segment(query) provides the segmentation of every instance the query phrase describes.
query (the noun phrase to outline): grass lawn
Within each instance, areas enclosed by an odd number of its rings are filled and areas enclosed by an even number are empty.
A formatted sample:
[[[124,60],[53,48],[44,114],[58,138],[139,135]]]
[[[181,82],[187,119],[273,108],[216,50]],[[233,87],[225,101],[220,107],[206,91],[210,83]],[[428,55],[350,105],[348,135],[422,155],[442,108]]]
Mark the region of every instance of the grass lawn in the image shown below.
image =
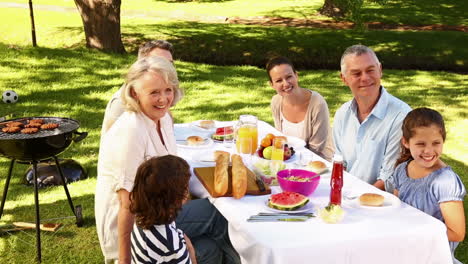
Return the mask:
[[[124,16],[139,13],[174,16],[181,15],[196,17],[200,16],[239,17],[265,16],[301,18],[324,20],[329,18],[318,14],[318,10],[323,4],[324,0],[205,0],[186,1],[168,0],[139,0],[137,1],[122,1],[121,11]],[[365,22],[377,21],[390,24],[425,25],[433,24],[456,25],[468,25],[468,5],[467,1],[449,0],[441,2],[437,0],[389,0],[387,4],[383,6],[370,3],[365,5],[363,12]],[[68,7],[75,7],[74,0],[33,0],[34,5],[50,5]],[[0,0],[0,2],[27,3],[22,0]]]
[[[4,21],[0,26],[0,90],[14,89],[20,96],[20,101],[12,105],[0,104],[0,116],[11,115],[17,117],[38,115],[69,117],[79,120],[81,124],[79,131],[89,131],[89,136],[81,142],[73,145],[59,157],[76,159],[89,170],[90,178],[68,185],[74,204],[81,204],[84,210],[85,226],[78,229],[73,223],[73,219],[59,220],[66,225],[54,234],[43,233],[43,263],[101,263],[102,259],[94,223],[94,197],[100,126],[107,101],[122,83],[122,75],[135,59],[133,54],[120,55],[100,53],[77,47],[84,42],[79,13],[36,12],[38,41],[41,48],[33,49],[28,47],[30,42],[28,12],[18,13],[18,9],[0,8],[0,15]],[[182,55],[185,48],[201,43],[205,39],[207,43],[215,42],[216,33],[231,34],[228,39],[242,47],[242,40],[248,40],[246,45],[283,45],[281,35],[286,34],[292,38],[319,38],[324,34],[338,34],[333,38],[324,40],[324,46],[337,45],[336,49],[342,49],[339,36],[354,41],[364,37],[350,31],[336,33],[311,30],[287,30],[279,28],[232,26],[225,28],[221,25],[160,21],[156,24],[148,19],[128,19],[123,22],[123,30],[126,43],[141,43],[144,39],[164,37],[176,43],[176,57],[182,59],[175,62],[186,97],[173,109],[176,122],[188,122],[200,119],[237,120],[240,114],[251,113],[272,124],[269,108],[270,97],[275,93],[267,84],[267,78],[264,70],[251,66],[218,66],[188,62]],[[384,70],[383,84],[392,93],[414,107],[429,106],[441,112],[446,120],[448,135],[444,150],[443,158],[461,177],[468,188],[468,135],[468,79],[467,75],[439,71],[395,70]],[[14,221],[34,221],[33,189],[21,184],[27,165],[16,165],[0,225]],[[322,94],[327,100],[332,116],[340,105],[351,98],[349,90],[339,82],[337,70],[300,71],[300,83],[302,87],[313,89]],[[0,263],[30,263],[35,259],[34,232],[24,234],[0,236]],[[414,39],[418,46],[427,49],[420,51],[412,46],[419,54],[448,51],[442,45],[453,48],[448,53],[461,54],[459,59],[467,61],[466,50],[460,40],[466,40],[466,33],[458,34],[445,33],[420,40],[425,35],[407,34],[407,39]],[[40,190],[41,218],[46,219],[71,215],[62,187],[54,187]],[[191,51],[194,57],[204,51],[212,56],[235,57],[237,53],[225,53],[231,48],[222,48],[218,46],[206,47]],[[10,160],[0,157],[0,190],[2,189]],[[376,44],[380,38],[389,39],[405,33],[378,32],[368,36]],[[468,264],[468,239],[458,247],[457,258]],[[142,7],[148,8],[150,4],[165,6],[166,2],[142,0]],[[397,55],[404,40],[384,44],[394,48]],[[39,1],[35,4],[66,4],[72,1]],[[223,5],[239,1],[229,1],[199,3]],[[467,4],[453,1],[453,5],[462,5],[454,11],[463,10]],[[465,215],[468,215],[468,199],[464,199]],[[451,40],[443,45],[436,40],[447,38]],[[302,54],[313,60],[312,54]],[[385,49],[380,49],[377,54],[385,53]],[[123,1],[130,6],[131,1]],[[288,3],[294,1],[274,1]],[[450,61],[445,56],[442,61]]]

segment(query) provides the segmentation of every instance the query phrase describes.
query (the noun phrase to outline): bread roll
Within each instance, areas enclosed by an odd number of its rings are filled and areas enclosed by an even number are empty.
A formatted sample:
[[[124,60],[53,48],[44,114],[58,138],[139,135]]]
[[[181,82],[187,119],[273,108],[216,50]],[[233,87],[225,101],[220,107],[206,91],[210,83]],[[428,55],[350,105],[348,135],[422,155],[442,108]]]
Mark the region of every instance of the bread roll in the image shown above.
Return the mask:
[[[368,206],[382,206],[384,201],[384,196],[378,194],[372,193],[364,193],[359,197],[359,201],[361,205]]]
[[[214,173],[214,191],[216,195],[220,196],[225,195],[228,189],[228,180],[229,182],[228,170],[230,155],[228,152],[220,151],[215,151],[215,161],[216,163]]]
[[[239,155],[235,154],[232,157],[232,193],[234,198],[238,199],[242,198],[245,194],[247,190],[247,169],[244,164],[241,157]]]
[[[203,128],[208,129],[214,128],[215,124],[215,122],[211,120],[202,120],[199,122],[199,126]]]
[[[200,145],[204,143],[204,139],[202,137],[198,136],[188,136],[186,140],[188,145],[194,145],[192,146]]]
[[[325,163],[321,161],[310,161],[307,166],[312,171],[318,174],[319,174],[324,171],[327,170],[327,167]]]

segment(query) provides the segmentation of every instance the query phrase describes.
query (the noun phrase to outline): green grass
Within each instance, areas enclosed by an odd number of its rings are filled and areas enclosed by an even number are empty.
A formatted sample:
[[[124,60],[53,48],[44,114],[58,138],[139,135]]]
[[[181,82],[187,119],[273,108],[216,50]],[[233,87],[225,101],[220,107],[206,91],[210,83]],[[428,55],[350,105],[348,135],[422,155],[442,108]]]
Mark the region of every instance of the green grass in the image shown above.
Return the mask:
[[[319,14],[318,10],[323,4],[323,0],[227,0],[174,1],[170,0],[140,0],[136,1],[122,1],[121,11],[124,16],[139,13],[150,15],[167,16],[175,17],[179,16],[198,17],[202,16],[237,17],[247,17],[260,16],[302,18],[324,20],[329,18]],[[366,4],[363,10],[364,22],[377,21],[392,24],[419,25],[441,24],[448,25],[468,25],[468,5],[467,1],[449,0],[441,2],[437,0],[390,0],[386,5]],[[34,5],[49,5],[75,8],[74,0],[33,0]],[[0,2],[10,2],[26,4],[24,0],[0,0]]]
[[[341,54],[346,47],[358,43],[367,45],[375,49],[385,68],[409,69],[445,70],[468,72],[468,49],[464,48],[468,40],[468,33],[448,31],[450,32],[372,31],[360,32],[348,30],[334,30],[276,27],[251,26],[227,24],[184,22],[156,21],[146,18],[129,18],[122,22],[122,35],[128,51],[133,52],[144,40],[161,38],[171,41],[176,47],[175,57],[181,60],[195,62],[203,62],[218,65],[255,65],[262,68],[270,55],[279,54],[290,57],[299,69],[338,69]],[[36,15],[36,28],[39,47],[47,43],[47,47],[66,47],[83,46],[84,33],[78,13],[60,13],[49,11],[38,11]],[[16,45],[30,45],[30,30],[27,10],[7,9],[0,9],[0,15],[5,18],[5,23],[0,26],[0,30],[6,34],[2,43]]]
[[[317,11],[323,4],[323,0],[284,0],[280,1],[264,0],[219,0],[183,1],[159,0],[141,0],[137,1],[122,1],[122,15],[129,15],[137,12],[149,14],[182,15],[195,17],[199,16],[240,17],[265,16],[276,16],[296,18],[318,19],[321,20],[330,18],[319,15]],[[467,1],[451,0],[441,2],[437,0],[410,0],[406,1],[396,0],[390,0],[387,5],[381,6],[374,4],[367,4],[363,10],[364,22],[378,21],[390,24],[425,25],[433,24],[456,25],[468,25],[468,19],[466,15],[468,12],[468,5]],[[69,7],[75,7],[74,0],[68,0],[59,1],[53,0],[36,0],[32,2],[36,5],[51,5]],[[23,0],[0,0],[0,2],[8,2],[25,3]]]
[[[134,55],[116,56],[79,49],[67,49],[47,48],[14,50],[2,44],[0,48],[1,62],[0,90],[13,89],[20,94],[20,102],[10,105],[1,104],[0,115],[12,114],[16,117],[38,115],[49,115],[75,118],[81,122],[80,131],[89,131],[89,136],[83,142],[72,145],[61,157],[76,159],[89,170],[90,178],[70,185],[70,191],[75,204],[83,205],[86,225],[81,229],[73,225],[73,219],[63,220],[65,227],[54,235],[46,234],[43,244],[44,263],[100,263],[101,257],[94,222],[93,202],[100,127],[106,102],[113,92],[118,89],[122,82],[120,77],[127,65],[135,59]],[[274,92],[268,85],[264,70],[250,66],[231,66],[225,67],[176,61],[181,84],[186,93],[185,97],[173,110],[176,122],[189,122],[200,119],[236,120],[240,114],[251,113],[268,122],[272,122],[268,106]],[[384,84],[390,92],[407,102],[413,107],[429,106],[442,112],[446,120],[449,133],[445,148],[444,160],[454,168],[468,187],[467,140],[465,132],[468,127],[467,111],[468,94],[465,88],[468,83],[467,75],[440,72],[386,70]],[[300,85],[316,90],[326,97],[332,115],[340,105],[351,98],[349,90],[341,84],[336,71],[300,71]],[[20,184],[26,165],[16,165],[13,180],[11,184],[2,223],[13,221],[34,221],[33,189]],[[20,263],[24,260],[33,260],[35,255],[34,246],[23,243],[19,239],[25,240],[34,245],[34,239],[23,234],[0,238],[0,263]],[[41,214],[44,219],[71,215],[62,187],[54,187],[40,191]],[[456,253],[461,261],[468,261],[466,253],[468,246],[465,241]],[[6,175],[9,161],[3,157],[0,161],[0,175]],[[1,180],[0,189],[5,183]],[[468,207],[465,200],[465,212]]]
[[[361,33],[350,31],[330,31],[322,30],[193,23],[124,17],[122,30],[127,49],[131,51],[144,40],[154,38],[165,38],[175,43],[178,74],[187,96],[173,109],[176,122],[188,122],[199,119],[236,120],[240,114],[251,113],[268,122],[272,122],[269,106],[270,99],[274,92],[268,85],[264,70],[250,66],[220,66],[192,63],[209,59],[222,63],[240,56],[247,63],[264,60],[269,51],[284,53],[298,63],[304,58],[311,63],[329,63],[335,65],[332,70],[300,71],[300,85],[320,92],[327,100],[332,116],[341,104],[351,98],[349,90],[338,79],[338,54],[350,43],[361,42],[375,47],[385,67],[383,82],[390,92],[415,107],[428,106],[437,109],[445,116],[448,135],[443,158],[462,178],[468,188],[468,137],[465,133],[468,129],[468,75],[445,72],[386,70],[392,62],[434,61],[442,65],[461,65],[466,69],[468,55],[464,43],[468,42],[466,33],[448,32],[396,32],[376,31]],[[100,126],[107,101],[122,83],[122,76],[135,58],[134,54],[119,55],[102,53],[83,49],[84,37],[78,12],[61,13],[49,11],[36,11],[36,29],[40,48],[30,48],[29,13],[25,10],[0,8],[0,33],[0,92],[11,88],[20,94],[20,102],[12,105],[0,104],[0,116],[11,115],[15,117],[39,115],[71,117],[82,122],[79,131],[89,131],[89,136],[81,142],[73,145],[59,157],[75,159],[88,169],[91,178],[74,183],[69,186],[74,203],[83,205],[86,226],[77,229],[72,219],[64,219],[65,227],[53,235],[44,233],[43,252],[44,263],[101,263],[102,259],[94,223],[94,197]],[[16,165],[5,208],[0,225],[14,221],[34,221],[33,190],[21,184],[27,165]],[[0,237],[0,263],[31,263],[35,257],[34,232],[32,237],[22,234]],[[175,4],[161,1],[124,1],[124,8],[130,7],[136,10],[164,9],[178,5],[185,12],[218,6],[219,15],[225,15],[234,10],[223,11],[227,4],[239,4],[246,1],[231,1]],[[62,187],[40,190],[41,218],[51,218],[71,215]],[[433,21],[442,20],[448,13],[432,14],[430,9],[421,7],[416,15],[425,23],[424,14]],[[283,8],[280,4],[290,4],[295,1],[271,1],[272,7],[256,7],[257,15]],[[455,6],[453,20],[465,24],[467,19],[457,13],[466,9],[466,3],[452,2]],[[7,159],[0,157],[0,190],[2,190],[9,163]],[[468,241],[458,247],[457,256],[462,262],[468,263]],[[38,1],[34,4],[56,4],[74,6],[72,1]],[[401,16],[410,18],[410,11],[402,9]],[[468,215],[468,202],[465,198],[465,215]],[[420,0],[424,3],[435,3],[435,1]],[[375,13],[385,15],[384,11]],[[390,20],[396,20],[387,14]],[[19,240],[26,240],[30,245]]]

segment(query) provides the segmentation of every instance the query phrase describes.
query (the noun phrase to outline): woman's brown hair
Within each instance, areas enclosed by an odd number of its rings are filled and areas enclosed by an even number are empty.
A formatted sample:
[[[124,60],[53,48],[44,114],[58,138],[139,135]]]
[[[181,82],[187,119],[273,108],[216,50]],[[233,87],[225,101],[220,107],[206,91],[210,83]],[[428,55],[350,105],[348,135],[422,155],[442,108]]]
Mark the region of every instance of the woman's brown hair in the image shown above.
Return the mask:
[[[419,127],[428,127],[432,125],[438,126],[440,130],[440,134],[445,142],[446,136],[446,132],[443,118],[440,113],[432,109],[422,107],[424,108],[418,108],[413,110],[408,113],[403,122],[402,127],[403,137],[407,143],[414,134],[414,130]],[[400,156],[396,162],[395,167],[402,163],[413,159],[411,155],[410,150],[404,146],[401,141]]]
[[[287,58],[282,56],[279,56],[269,59],[266,65],[266,70],[269,77],[270,82],[272,81],[271,77],[270,72],[274,67],[285,64],[290,66],[295,74],[296,72],[296,70],[294,66],[291,61]]]
[[[187,162],[183,159],[179,157],[170,155],[155,157],[151,158],[140,165],[137,171],[133,190],[130,195],[130,211],[135,215],[136,223],[140,228],[148,229],[154,225],[169,224],[175,220],[178,212],[189,195],[188,188],[188,184],[190,176],[190,168]]]

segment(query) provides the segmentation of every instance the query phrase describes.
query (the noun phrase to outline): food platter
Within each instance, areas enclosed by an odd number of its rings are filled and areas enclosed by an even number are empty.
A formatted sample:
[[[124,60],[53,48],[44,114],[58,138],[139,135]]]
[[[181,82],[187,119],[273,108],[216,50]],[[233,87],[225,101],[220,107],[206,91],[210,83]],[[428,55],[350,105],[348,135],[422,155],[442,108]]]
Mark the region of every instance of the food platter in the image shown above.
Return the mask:
[[[401,202],[399,198],[393,195],[389,194],[386,194],[378,193],[384,196],[384,201],[382,206],[369,206],[361,205],[359,201],[359,195],[357,198],[350,200],[347,202],[351,207],[355,208],[378,211],[394,209],[398,208],[401,206]],[[343,201],[347,201],[346,199],[343,199]]]
[[[200,122],[203,121],[208,121],[206,120],[196,120],[198,121],[193,121],[190,125],[193,129],[204,132],[212,132],[214,133],[216,129],[216,125],[208,129],[201,126],[200,127]],[[216,122],[214,123],[216,124]]]
[[[188,145],[188,142],[185,140],[178,140],[177,139],[176,144],[178,147],[196,149],[203,148],[207,148],[211,146],[213,144],[213,140],[209,138],[204,138],[204,142],[198,145]]]
[[[293,154],[288,160],[282,161],[285,163],[291,163],[296,161],[297,159],[297,154]],[[255,152],[254,156],[259,159],[262,160],[267,161],[271,161],[271,160],[259,157],[257,152]]]
[[[281,210],[272,208],[268,206],[268,200],[266,200],[264,204],[267,209],[273,212],[282,213],[301,213],[311,211],[313,208],[312,204],[310,201],[305,205],[302,207],[295,210]]]

